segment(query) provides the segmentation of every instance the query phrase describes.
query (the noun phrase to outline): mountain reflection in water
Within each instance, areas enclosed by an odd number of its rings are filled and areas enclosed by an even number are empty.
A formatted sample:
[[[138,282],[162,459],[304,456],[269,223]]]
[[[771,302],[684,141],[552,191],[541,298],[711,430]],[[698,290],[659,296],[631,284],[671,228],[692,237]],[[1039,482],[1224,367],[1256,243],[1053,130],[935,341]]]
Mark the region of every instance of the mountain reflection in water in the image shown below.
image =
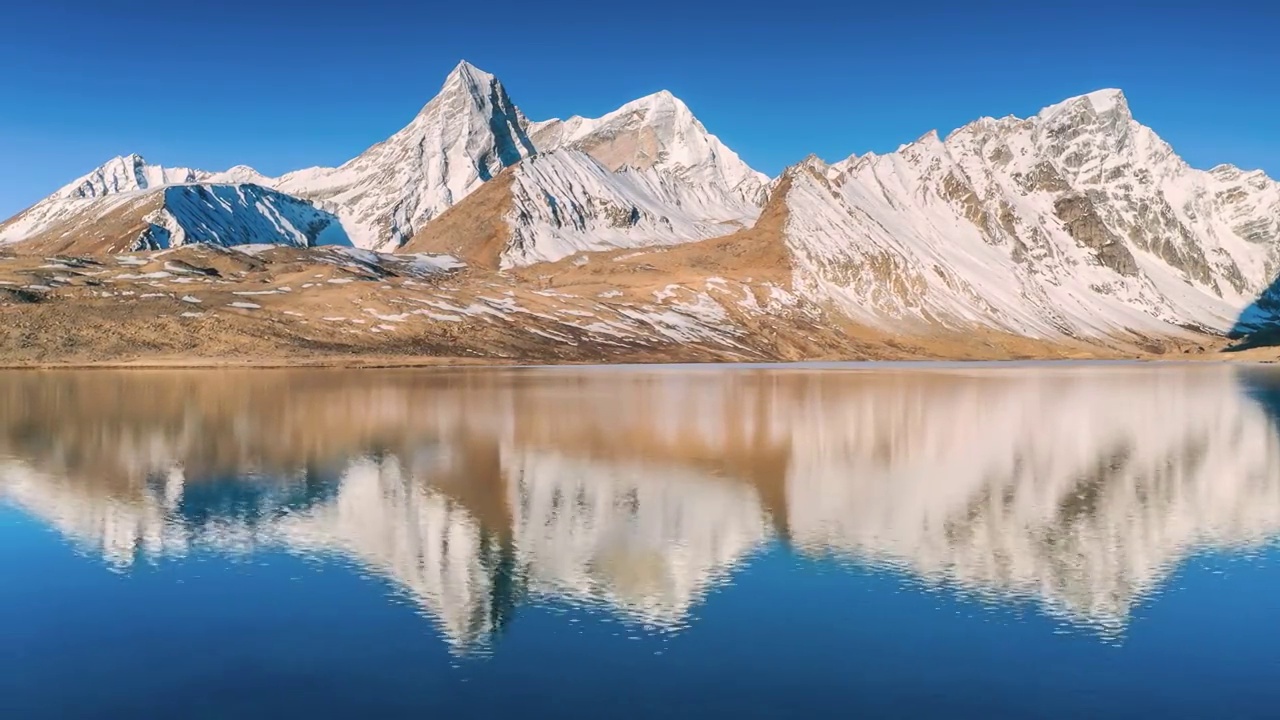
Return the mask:
[[[421,606],[458,653],[485,649],[526,602],[570,602],[602,607],[655,633],[680,630],[702,598],[771,541],[783,542],[801,553],[893,567],[948,591],[979,594],[990,601],[1031,600],[1052,614],[1104,636],[1122,634],[1133,608],[1197,548],[1260,546],[1280,531],[1280,382],[1263,370],[1229,367],[1047,366],[854,370],[754,369],[166,372],[0,374],[0,496],[122,569],[145,559],[202,551],[247,554],[268,547],[306,554],[340,554],[389,579]]]

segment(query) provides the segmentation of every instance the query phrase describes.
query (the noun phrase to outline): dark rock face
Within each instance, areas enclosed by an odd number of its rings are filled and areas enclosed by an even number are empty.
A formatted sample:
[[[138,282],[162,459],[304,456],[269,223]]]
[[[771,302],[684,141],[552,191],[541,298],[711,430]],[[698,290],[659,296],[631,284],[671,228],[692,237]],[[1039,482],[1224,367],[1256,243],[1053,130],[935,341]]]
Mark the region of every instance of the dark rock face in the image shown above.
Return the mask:
[[[23,288],[0,287],[0,304],[10,303],[19,304],[25,304],[38,303],[44,301],[46,297],[45,293]]]
[[[601,208],[601,213],[610,227],[619,228],[626,228],[633,227],[638,224],[641,218],[641,212],[636,206],[624,207],[608,203],[604,203]]]
[[[1070,187],[1066,180],[1062,177],[1055,166],[1047,161],[1041,161],[1028,173],[1014,175],[1016,180],[1024,192],[1034,192],[1039,191],[1056,193],[1069,191]]]
[[[1068,234],[1082,246],[1093,250],[1101,263],[1121,275],[1130,277],[1138,275],[1138,268],[1135,259],[1122,240],[1105,225],[1092,201],[1085,195],[1068,195],[1057,200],[1054,204],[1055,215],[1062,221]]]
[[[1188,279],[1213,288],[1221,295],[1203,250],[1192,233],[1177,217],[1173,210],[1163,198],[1138,201],[1135,211],[1137,224],[1128,230],[1129,238],[1138,247],[1155,254],[1171,266],[1181,271]]]

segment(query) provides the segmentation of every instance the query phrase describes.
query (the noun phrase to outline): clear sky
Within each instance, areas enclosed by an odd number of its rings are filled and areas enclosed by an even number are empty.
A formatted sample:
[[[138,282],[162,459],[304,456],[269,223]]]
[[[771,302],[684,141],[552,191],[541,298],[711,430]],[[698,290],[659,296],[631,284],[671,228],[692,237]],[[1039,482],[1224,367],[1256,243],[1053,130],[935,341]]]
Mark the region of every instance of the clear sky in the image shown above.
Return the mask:
[[[402,127],[435,92],[459,58],[501,77],[516,103],[533,119],[602,114],[629,100],[665,87],[686,101],[707,127],[758,169],[773,175],[812,152],[830,161],[866,151],[886,152],[935,128],[944,133],[980,116],[1027,115],[1066,97],[1106,87],[1122,87],[1138,120],[1152,127],[1195,167],[1227,162],[1280,175],[1280,2],[1097,1],[1031,2],[903,0],[878,2],[647,0],[636,2],[411,2],[407,0],[222,0],[218,2],[42,0],[6,4],[0,31],[0,216],[6,217],[114,156],[137,151],[154,163],[216,170],[247,163],[270,175],[312,165],[341,163]]]

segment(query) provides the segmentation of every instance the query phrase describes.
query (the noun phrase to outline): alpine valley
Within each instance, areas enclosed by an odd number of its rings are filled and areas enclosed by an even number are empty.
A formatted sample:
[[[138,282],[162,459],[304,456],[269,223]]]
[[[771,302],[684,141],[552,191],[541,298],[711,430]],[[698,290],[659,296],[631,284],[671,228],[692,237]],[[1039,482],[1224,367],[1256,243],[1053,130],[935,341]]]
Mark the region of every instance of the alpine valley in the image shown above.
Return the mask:
[[[221,172],[152,165],[137,155],[113,159],[0,225],[0,362],[11,364],[334,363],[728,361],[870,359],[1206,356],[1248,348],[1240,357],[1267,356],[1280,323],[1280,184],[1258,171],[1192,168],[1149,128],[1136,121],[1121,90],[1102,90],[1054,104],[1031,117],[981,118],[943,137],[932,131],[888,154],[855,156],[830,164],[811,155],[773,179],[751,168],[703,126],[682,101],[665,91],[633,101],[600,118],[528,120],[495,77],[462,61],[408,126],[337,168],[309,168],[270,178],[244,165]]]

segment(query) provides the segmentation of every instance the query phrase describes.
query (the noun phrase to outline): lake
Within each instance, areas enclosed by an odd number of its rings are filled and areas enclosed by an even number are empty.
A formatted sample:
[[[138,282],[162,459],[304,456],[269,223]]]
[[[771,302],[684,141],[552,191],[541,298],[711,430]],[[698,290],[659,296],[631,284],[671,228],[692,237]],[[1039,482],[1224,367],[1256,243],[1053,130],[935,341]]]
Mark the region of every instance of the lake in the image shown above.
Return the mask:
[[[18,718],[494,717],[840,717],[1261,718],[1280,714],[1280,372],[1250,366],[1040,363],[1023,365],[876,365],[416,370],[5,372],[0,385],[0,716]]]

